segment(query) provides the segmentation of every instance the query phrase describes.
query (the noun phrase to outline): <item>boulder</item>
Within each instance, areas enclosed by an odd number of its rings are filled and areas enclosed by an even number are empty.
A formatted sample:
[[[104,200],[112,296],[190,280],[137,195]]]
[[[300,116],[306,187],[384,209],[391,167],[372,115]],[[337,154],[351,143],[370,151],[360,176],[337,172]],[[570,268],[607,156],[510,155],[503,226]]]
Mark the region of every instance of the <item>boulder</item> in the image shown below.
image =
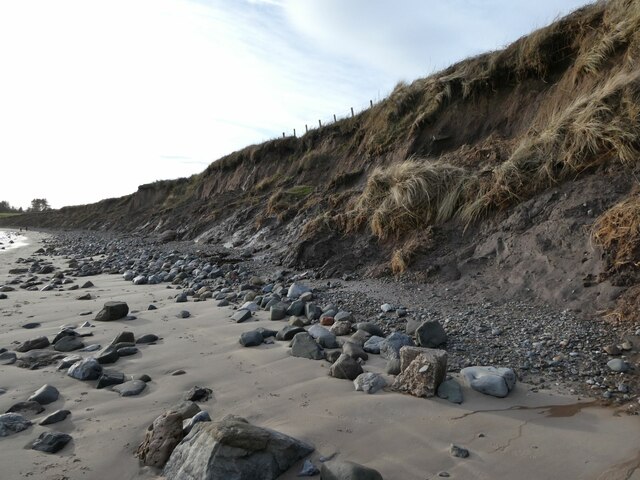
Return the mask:
[[[231,319],[237,323],[241,323],[251,318],[252,314],[250,310],[244,309],[240,309],[235,312],[232,316]]]
[[[329,372],[330,376],[340,379],[355,380],[363,371],[361,365],[349,355],[343,353],[338,358],[331,366]]]
[[[352,328],[352,324],[348,321],[339,321],[334,318],[334,324],[330,328],[330,330],[334,335],[339,336],[350,335]]]
[[[126,317],[129,311],[127,303],[120,301],[110,301],[105,303],[102,309],[98,313],[95,318],[96,321],[113,321],[121,319]]]
[[[457,381],[453,379],[448,379],[441,383],[437,390],[437,396],[440,398],[445,399],[453,403],[460,404],[463,400],[463,396],[461,387]]]
[[[250,347],[257,346],[263,343],[264,339],[262,333],[256,330],[247,332],[243,332],[240,337],[239,343],[246,347]]]
[[[516,381],[516,376],[512,369],[508,368],[498,368],[491,366],[474,366],[465,368],[461,370],[465,383],[473,389],[481,393],[501,398],[506,397],[511,390],[515,387]]]
[[[396,376],[393,386],[393,388],[399,391],[408,393],[415,396],[428,398],[435,395],[439,386],[445,380],[447,369],[447,353],[443,350],[430,349],[418,347],[411,347],[405,346],[400,349],[400,374]]]
[[[74,336],[64,336],[57,341],[54,345],[54,350],[61,352],[69,352],[80,349],[84,347],[84,343],[78,337]]]
[[[59,391],[54,387],[50,385],[46,384],[40,388],[32,395],[28,399],[28,401],[34,401],[42,405],[46,405],[50,403],[55,402],[59,397]]]
[[[384,337],[376,336],[374,335],[367,340],[364,345],[363,348],[365,352],[375,354],[380,354],[380,344],[384,341]]]
[[[322,360],[324,357],[324,352],[322,349],[310,334],[306,332],[302,332],[296,334],[293,338],[291,349],[291,356],[306,358],[314,360]]]
[[[405,346],[413,346],[415,345],[411,337],[405,334],[399,332],[395,332],[390,335],[382,342],[380,344],[380,355],[387,360],[394,358],[400,358],[400,349]]]
[[[370,372],[360,374],[354,381],[354,386],[356,391],[362,391],[368,394],[373,394],[385,387],[387,384],[386,380],[379,374]]]
[[[447,341],[447,335],[444,329],[437,320],[424,321],[415,331],[416,343],[420,346],[426,348],[436,348],[446,343]]]
[[[47,348],[50,344],[48,337],[43,336],[28,340],[19,345],[15,350],[21,353],[27,352],[31,350]]]
[[[360,359],[365,361],[368,360],[368,355],[361,346],[352,342],[347,341],[342,348],[342,352],[350,356],[356,360]]]
[[[278,432],[249,424],[245,419],[233,416],[228,416],[220,421],[199,423],[195,425],[188,436],[175,448],[163,470],[163,475],[169,480],[273,480],[289,469],[296,462],[313,452],[314,448],[310,445]]]
[[[182,413],[176,411],[170,410],[157,417],[147,429],[143,442],[139,446],[136,453],[144,465],[161,468],[165,465],[174,449],[184,437],[183,430],[183,422],[184,418]]]
[[[95,358],[90,357],[73,364],[68,370],[67,374],[71,377],[80,380],[97,380],[101,374],[103,369],[102,367]]]
[[[30,420],[26,419],[24,416],[17,413],[7,413],[3,414],[0,414],[0,437],[4,437],[9,435],[15,433],[25,430],[32,424]]]
[[[373,469],[348,461],[339,461],[335,460],[323,463],[320,470],[321,480],[384,480],[380,473]]]

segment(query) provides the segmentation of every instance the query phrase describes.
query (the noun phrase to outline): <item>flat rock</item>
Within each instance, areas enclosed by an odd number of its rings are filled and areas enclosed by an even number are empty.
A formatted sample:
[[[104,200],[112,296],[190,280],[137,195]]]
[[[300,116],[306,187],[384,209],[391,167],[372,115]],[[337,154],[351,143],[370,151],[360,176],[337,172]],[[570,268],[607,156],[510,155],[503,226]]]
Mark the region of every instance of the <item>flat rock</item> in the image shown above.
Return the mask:
[[[293,338],[291,348],[291,356],[306,358],[314,360],[320,360],[324,358],[324,352],[312,336],[306,332],[297,333]]]
[[[138,338],[135,342],[137,344],[145,344],[157,342],[159,339],[158,335],[152,334],[145,334]]]
[[[615,372],[626,372],[630,369],[630,365],[625,361],[621,359],[617,358],[611,360],[607,362],[607,367],[611,370]]]
[[[174,450],[163,471],[163,475],[169,480],[274,480],[301,459],[312,453],[314,448],[310,445],[278,432],[249,424],[245,419],[233,416],[228,416],[220,421],[199,423],[195,425],[191,432]]]
[[[54,350],[61,352],[68,352],[78,350],[84,347],[84,343],[78,337],[74,336],[66,336],[59,339],[54,345]]]
[[[60,370],[67,369],[75,363],[76,363],[82,360],[84,358],[79,355],[73,354],[75,355],[70,355],[63,358],[60,362],[56,370]]]
[[[355,380],[363,371],[361,365],[349,355],[343,353],[338,358],[331,366],[329,370],[330,376],[340,379]]]
[[[4,414],[0,414],[0,437],[4,437],[25,430],[31,426],[32,422],[23,416],[17,413],[6,413]]]
[[[46,416],[37,423],[42,426],[58,423],[65,420],[71,413],[69,410],[56,410],[56,411]]]
[[[10,365],[16,362],[17,356],[15,352],[6,351],[2,353],[0,353],[0,365]]]
[[[40,388],[32,395],[27,399],[30,401],[34,401],[42,405],[46,405],[55,402],[59,397],[59,391],[55,387],[51,385],[45,384]]]
[[[367,340],[364,345],[363,348],[365,352],[375,354],[380,354],[380,344],[384,341],[384,337],[376,336],[374,335]]]
[[[378,471],[353,462],[332,460],[334,461],[323,462],[320,470],[321,480],[383,480],[382,476]]]
[[[119,301],[111,301],[105,303],[103,307],[98,313],[95,318],[96,321],[113,321],[121,319],[126,317],[129,311],[127,303]]]
[[[47,337],[43,336],[28,340],[19,345],[15,350],[22,353],[37,349],[43,349],[49,347],[50,343]]]
[[[231,319],[237,323],[241,323],[251,318],[252,315],[250,310],[242,309],[241,309],[237,311],[231,316]]]
[[[413,339],[407,335],[399,332],[395,332],[390,335],[382,342],[380,344],[380,355],[384,358],[388,360],[392,358],[400,358],[400,349],[405,346],[415,346]]]
[[[473,389],[481,393],[501,398],[506,397],[511,390],[515,387],[516,381],[516,376],[512,369],[508,368],[498,368],[491,366],[474,366],[465,368],[461,370],[465,383]]]
[[[12,405],[5,413],[20,413],[22,412],[32,414],[39,414],[45,410],[42,405],[35,401],[25,401],[21,402],[18,402]]]
[[[147,384],[143,381],[139,380],[131,380],[115,386],[113,388],[114,391],[119,393],[121,397],[137,396],[145,389]]]
[[[437,396],[440,398],[445,399],[453,403],[459,404],[463,402],[463,395],[462,390],[460,385],[455,379],[449,379],[442,382],[439,386],[437,390]]]
[[[101,389],[110,386],[123,384],[125,380],[125,375],[121,372],[110,370],[104,370],[98,379],[96,387],[97,389]]]
[[[43,432],[33,443],[31,448],[35,450],[50,453],[55,453],[64,448],[64,446],[72,440],[71,436],[67,434],[59,432]]]
[[[299,327],[290,325],[287,325],[280,330],[276,335],[276,340],[283,341],[289,341],[293,339],[296,334],[301,333],[306,331],[303,327]]]
[[[387,384],[386,380],[379,374],[370,372],[360,374],[354,381],[354,386],[356,391],[362,391],[368,394],[372,394],[384,388]]]
[[[24,325],[23,323],[22,328],[28,329],[32,329],[37,328],[41,326],[41,324],[37,322],[30,322],[25,324]]]
[[[400,349],[401,373],[395,377],[393,388],[399,391],[408,393],[414,396],[427,398],[435,395],[439,386],[445,380],[447,369],[447,355],[446,351],[426,348],[405,346]]]
[[[124,357],[133,355],[137,354],[139,351],[138,347],[132,346],[123,346],[125,347],[120,347],[116,349],[116,351],[119,357]]]

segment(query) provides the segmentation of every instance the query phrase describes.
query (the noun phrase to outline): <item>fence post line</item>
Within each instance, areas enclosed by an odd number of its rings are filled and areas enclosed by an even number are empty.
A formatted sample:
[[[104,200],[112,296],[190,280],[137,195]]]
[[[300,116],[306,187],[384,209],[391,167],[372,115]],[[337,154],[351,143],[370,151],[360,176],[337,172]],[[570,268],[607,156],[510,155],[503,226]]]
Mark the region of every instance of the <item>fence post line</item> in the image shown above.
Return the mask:
[[[370,107],[373,107],[373,102],[374,101],[370,100]]]
[[[353,119],[354,115],[354,110],[352,106],[351,108],[351,116]]]
[[[335,122],[337,122],[336,114],[333,114],[334,123]]]
[[[322,127],[321,120],[320,119],[318,121],[320,129]]]
[[[297,135],[296,134],[296,130],[294,127],[293,132],[293,136],[296,137]]]
[[[308,126],[309,125],[305,124],[305,130],[307,134],[308,132]]]
[[[285,138],[285,132],[283,132],[283,138]]]

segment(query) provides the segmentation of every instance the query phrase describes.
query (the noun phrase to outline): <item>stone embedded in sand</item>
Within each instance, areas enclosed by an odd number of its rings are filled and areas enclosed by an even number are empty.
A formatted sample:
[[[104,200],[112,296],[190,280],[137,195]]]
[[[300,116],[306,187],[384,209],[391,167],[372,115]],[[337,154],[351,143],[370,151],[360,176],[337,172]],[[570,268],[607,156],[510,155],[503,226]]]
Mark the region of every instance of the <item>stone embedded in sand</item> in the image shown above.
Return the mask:
[[[422,323],[417,329],[415,333],[416,337],[416,343],[420,346],[426,348],[436,348],[446,343],[447,341],[447,335],[444,329],[437,320],[430,320]]]
[[[118,385],[113,387],[113,391],[119,393],[121,397],[138,396],[146,387],[146,382],[139,380],[131,380]]]
[[[318,320],[320,317],[322,313],[322,309],[317,305],[313,303],[307,303],[305,306],[305,314],[306,318],[313,321],[314,320]]]
[[[448,379],[441,383],[437,390],[437,396],[440,398],[445,399],[452,403],[460,404],[463,400],[463,396],[461,386],[456,380],[452,379]]]
[[[30,401],[34,401],[42,405],[46,405],[50,403],[55,402],[59,397],[59,391],[53,386],[45,384],[32,395],[27,399]]]
[[[0,353],[0,365],[10,365],[16,362],[17,357],[16,353],[8,351],[7,351]]]
[[[43,349],[49,347],[50,343],[47,337],[43,336],[28,340],[18,346],[15,350],[22,353],[37,349]]]
[[[262,344],[264,340],[262,333],[256,330],[247,332],[243,332],[240,337],[239,343],[246,347],[251,347],[258,346]]]
[[[71,413],[69,410],[58,410],[44,417],[38,424],[42,426],[58,423],[66,419]]]
[[[145,344],[157,342],[159,339],[158,335],[152,334],[145,334],[138,338],[135,342],[137,344]]]
[[[450,444],[450,452],[451,456],[459,458],[468,458],[470,454],[468,449],[458,446],[454,444]]]
[[[9,435],[13,433],[17,433],[21,431],[25,430],[32,425],[32,422],[24,417],[24,416],[17,413],[8,413],[4,414],[0,414],[0,437],[4,437]]]
[[[340,379],[355,380],[359,375],[363,373],[363,369],[359,363],[347,354],[342,353],[338,358],[331,366],[329,372],[330,376]]]
[[[119,301],[110,301],[105,303],[102,309],[98,313],[95,318],[96,321],[113,321],[121,319],[126,317],[129,311],[127,303]]]
[[[498,368],[491,366],[487,367],[483,366],[466,367],[461,370],[465,383],[473,389],[481,393],[501,398],[506,397],[511,390],[515,387],[516,381],[516,376],[512,369],[508,368]]]
[[[191,432],[174,450],[163,471],[163,475],[169,480],[215,480],[219,479],[248,480],[274,480],[299,460],[312,453],[314,448],[310,445],[276,431],[251,425],[242,417],[228,416],[220,421],[214,422],[198,423]]]
[[[110,386],[116,385],[123,384],[125,380],[125,375],[121,372],[110,370],[104,370],[98,379],[96,387],[97,389],[101,389]]]
[[[291,356],[306,358],[314,360],[320,360],[324,358],[324,352],[312,336],[306,332],[302,332],[294,335],[291,347]]]
[[[345,461],[339,461],[335,460],[323,463],[320,470],[321,476],[321,480],[384,480],[380,473],[375,470],[353,462]]]
[[[43,432],[33,443],[31,448],[35,450],[50,453],[55,453],[61,450],[68,442],[72,440],[71,436],[67,434],[59,432]]]
[[[46,410],[38,402],[34,401],[25,401],[21,402],[18,402],[12,405],[5,413],[19,413],[23,412],[33,414],[38,414]]]
[[[415,396],[427,398],[435,395],[439,386],[445,379],[447,368],[447,355],[446,351],[426,348],[405,346],[400,349],[400,363],[401,361],[400,373],[395,379],[393,388],[399,391],[405,392]]]
[[[61,352],[69,352],[73,351],[78,350],[84,347],[84,343],[77,337],[73,336],[66,336],[59,339],[54,345],[54,350]]]
[[[237,323],[241,323],[251,318],[252,315],[250,310],[242,309],[240,309],[233,314],[231,318]]]
[[[354,386],[356,391],[362,391],[368,394],[372,394],[375,393],[386,386],[387,384],[386,380],[379,374],[370,372],[358,375],[358,376],[354,381]]]
[[[288,308],[287,304],[279,303],[270,307],[270,314],[269,319],[272,321],[277,321],[282,320],[286,318],[286,313]]]
[[[212,389],[205,387],[194,386],[189,390],[185,396],[185,400],[190,401],[208,401],[212,394]]]

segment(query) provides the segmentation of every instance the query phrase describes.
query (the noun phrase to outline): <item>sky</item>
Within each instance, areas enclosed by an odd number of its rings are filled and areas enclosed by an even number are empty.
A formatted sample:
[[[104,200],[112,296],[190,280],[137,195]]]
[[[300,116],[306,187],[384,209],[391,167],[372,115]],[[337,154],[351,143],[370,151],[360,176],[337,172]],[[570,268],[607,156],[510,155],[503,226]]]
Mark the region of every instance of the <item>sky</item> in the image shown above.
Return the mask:
[[[357,112],[388,95],[399,81],[410,81],[432,73],[466,57],[502,47],[586,3],[578,0],[272,0],[0,0],[0,199],[25,209],[33,198],[46,198],[54,209],[133,193],[140,184],[193,175],[220,157],[247,146],[310,127],[347,115],[352,106]]]

